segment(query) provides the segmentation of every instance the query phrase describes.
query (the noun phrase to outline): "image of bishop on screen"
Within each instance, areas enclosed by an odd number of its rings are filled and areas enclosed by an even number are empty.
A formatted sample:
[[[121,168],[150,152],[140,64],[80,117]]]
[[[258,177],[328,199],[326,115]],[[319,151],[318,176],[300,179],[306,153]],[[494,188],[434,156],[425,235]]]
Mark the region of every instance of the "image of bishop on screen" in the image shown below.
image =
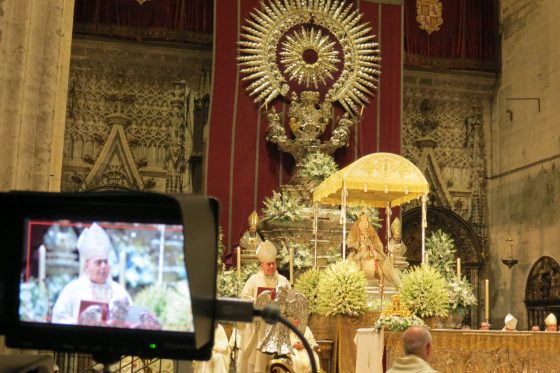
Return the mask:
[[[182,227],[178,225],[97,222],[91,223],[63,221],[28,221],[29,242],[23,270],[20,297],[20,317],[22,321],[155,330],[185,331],[190,332],[194,331],[188,279],[184,264]]]

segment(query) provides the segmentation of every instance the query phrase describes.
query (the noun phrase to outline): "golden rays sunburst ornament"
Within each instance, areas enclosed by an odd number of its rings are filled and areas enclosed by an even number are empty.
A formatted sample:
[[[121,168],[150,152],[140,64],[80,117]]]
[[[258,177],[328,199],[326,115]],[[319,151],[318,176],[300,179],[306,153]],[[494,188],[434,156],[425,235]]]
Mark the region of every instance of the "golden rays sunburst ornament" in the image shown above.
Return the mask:
[[[346,111],[360,113],[360,107],[369,102],[369,97],[377,87],[380,65],[379,48],[369,24],[360,22],[363,15],[350,4],[342,0],[270,0],[261,2],[261,9],[254,9],[243,26],[239,48],[238,62],[245,81],[249,82],[247,90],[254,101],[265,106],[278,96],[289,97],[290,93],[313,89],[320,90],[325,100],[340,102]]]
[[[338,51],[334,49],[335,42],[330,39],[328,35],[322,35],[322,30],[308,29],[302,26],[300,32],[295,31],[293,35],[286,35],[286,41],[282,43],[282,49],[280,53],[280,62],[285,68],[284,72],[288,75],[290,80],[296,80],[298,84],[305,83],[306,88],[312,84],[318,90],[318,82],[326,86],[326,79],[333,79],[333,74],[337,69],[336,64],[340,62],[338,55]]]

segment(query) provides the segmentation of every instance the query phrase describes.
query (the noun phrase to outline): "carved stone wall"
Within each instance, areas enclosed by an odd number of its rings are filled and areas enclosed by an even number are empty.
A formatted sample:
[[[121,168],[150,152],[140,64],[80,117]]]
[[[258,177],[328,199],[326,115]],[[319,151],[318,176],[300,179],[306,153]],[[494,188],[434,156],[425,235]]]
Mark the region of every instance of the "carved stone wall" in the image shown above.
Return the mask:
[[[404,73],[403,123],[401,139],[403,156],[412,161],[423,171],[430,183],[431,191],[429,198],[430,205],[449,209],[471,224],[482,242],[485,243],[487,226],[486,195],[486,157],[484,133],[483,127],[490,124],[490,105],[494,90],[495,80],[492,74],[480,73],[456,73],[406,69]],[[412,204],[404,209],[415,206]]]
[[[72,45],[63,164],[62,191],[109,189],[150,190],[164,192],[189,192],[193,190],[192,171],[193,157],[200,158],[201,153],[192,147],[201,142],[205,123],[206,113],[196,109],[198,100],[207,100],[210,87],[211,63],[211,52],[206,50],[182,48],[106,40],[75,38]]]

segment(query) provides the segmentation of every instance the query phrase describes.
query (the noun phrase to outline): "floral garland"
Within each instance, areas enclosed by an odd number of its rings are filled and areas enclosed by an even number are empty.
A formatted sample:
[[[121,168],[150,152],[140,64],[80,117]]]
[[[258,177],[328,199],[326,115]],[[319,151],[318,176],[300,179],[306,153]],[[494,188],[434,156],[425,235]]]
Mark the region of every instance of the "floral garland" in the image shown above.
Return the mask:
[[[305,206],[300,200],[290,196],[289,193],[282,193],[274,191],[272,197],[265,198],[263,212],[267,218],[272,219],[292,221],[298,221],[302,219]]]
[[[395,315],[381,315],[375,323],[373,327],[374,331],[378,333],[383,329],[387,331],[392,331],[397,332],[406,330],[409,326],[425,326],[425,323],[417,316],[413,315],[406,317]]]

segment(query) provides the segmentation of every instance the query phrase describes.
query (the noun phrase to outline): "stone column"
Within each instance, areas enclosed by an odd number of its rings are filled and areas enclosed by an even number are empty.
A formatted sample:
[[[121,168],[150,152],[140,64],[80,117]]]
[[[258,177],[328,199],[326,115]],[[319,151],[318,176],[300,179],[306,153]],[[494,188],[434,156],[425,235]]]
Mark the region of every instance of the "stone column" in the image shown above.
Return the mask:
[[[20,190],[60,191],[68,79],[71,48],[74,0],[50,0],[46,1],[24,0],[0,0],[0,180],[0,191]]]

